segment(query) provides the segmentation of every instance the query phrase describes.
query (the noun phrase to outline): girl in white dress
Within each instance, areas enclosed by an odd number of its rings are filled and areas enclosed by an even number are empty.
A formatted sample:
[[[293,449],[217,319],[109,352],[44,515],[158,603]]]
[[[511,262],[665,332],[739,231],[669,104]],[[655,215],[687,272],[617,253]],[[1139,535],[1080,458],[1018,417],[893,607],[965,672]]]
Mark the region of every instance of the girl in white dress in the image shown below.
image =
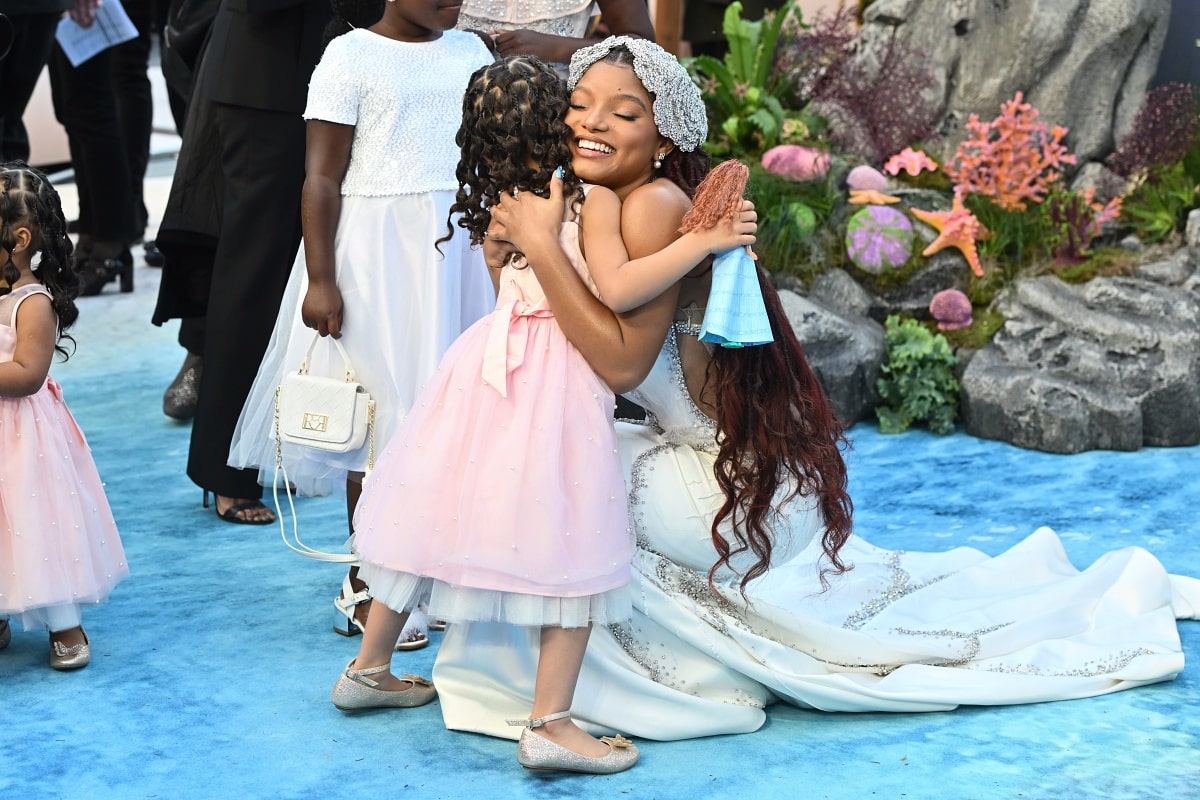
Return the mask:
[[[311,79],[307,108],[306,178],[302,197],[304,243],[288,285],[272,339],[236,428],[228,463],[238,467],[259,466],[263,484],[271,480],[275,463],[274,396],[285,370],[298,368],[315,332],[341,339],[359,379],[375,401],[375,441],[381,446],[409,409],[417,392],[435,370],[444,351],[465,328],[492,309],[495,297],[481,253],[462,234],[438,245],[458,183],[454,175],[459,152],[454,140],[462,95],[473,71],[494,59],[482,37],[454,29],[459,10],[431,0],[364,0],[363,7],[352,11],[350,2],[334,4],[349,19],[377,19],[369,28],[353,28],[331,40]],[[352,452],[333,453],[284,444],[283,455],[289,478],[300,494],[327,494],[344,481],[349,515],[354,515],[371,442]],[[369,593],[352,568],[335,603],[342,618],[335,630],[350,636],[361,632]],[[309,366],[311,374],[340,376],[343,365],[333,346],[320,343]],[[421,620],[417,619],[402,639],[418,645],[426,643]]]

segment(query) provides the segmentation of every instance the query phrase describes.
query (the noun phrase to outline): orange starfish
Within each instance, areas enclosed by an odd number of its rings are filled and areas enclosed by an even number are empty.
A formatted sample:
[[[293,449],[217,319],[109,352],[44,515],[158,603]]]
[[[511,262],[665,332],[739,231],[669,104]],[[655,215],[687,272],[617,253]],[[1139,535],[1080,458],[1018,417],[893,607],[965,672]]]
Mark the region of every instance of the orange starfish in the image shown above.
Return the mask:
[[[848,202],[852,204],[886,205],[900,202],[900,198],[882,193],[873,189],[868,190],[854,190],[850,192]]]
[[[988,231],[971,212],[964,207],[961,197],[956,194],[950,211],[934,212],[912,209],[912,213],[919,219],[934,227],[939,233],[938,237],[923,251],[922,255],[929,256],[948,247],[955,247],[961,251],[976,276],[983,277],[983,271],[976,248],[976,240],[990,236]]]

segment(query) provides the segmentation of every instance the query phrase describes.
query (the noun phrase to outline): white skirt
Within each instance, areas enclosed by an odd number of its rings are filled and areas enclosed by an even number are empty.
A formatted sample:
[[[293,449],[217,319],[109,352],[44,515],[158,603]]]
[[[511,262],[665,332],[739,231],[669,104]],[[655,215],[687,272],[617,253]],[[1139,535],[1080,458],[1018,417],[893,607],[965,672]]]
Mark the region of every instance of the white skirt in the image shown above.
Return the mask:
[[[495,295],[481,251],[471,248],[466,233],[456,226],[454,238],[435,247],[433,243],[447,232],[447,219],[454,192],[439,191],[388,197],[343,197],[335,245],[336,281],[343,300],[342,343],[348,353],[358,381],[366,387],[376,405],[375,442],[377,453],[402,421],[422,386],[433,374],[447,348],[463,330],[495,307]],[[298,369],[315,331],[304,326],[299,312],[308,284],[303,248],[292,270],[272,337],[238,422],[227,463],[238,468],[259,467],[261,484],[270,485],[275,466],[274,397],[285,370]],[[347,472],[366,470],[369,443],[354,451],[335,453],[284,444],[283,457],[290,481],[302,495],[323,495],[342,486]],[[342,377],[343,367],[334,347],[319,342],[309,367],[311,374]]]

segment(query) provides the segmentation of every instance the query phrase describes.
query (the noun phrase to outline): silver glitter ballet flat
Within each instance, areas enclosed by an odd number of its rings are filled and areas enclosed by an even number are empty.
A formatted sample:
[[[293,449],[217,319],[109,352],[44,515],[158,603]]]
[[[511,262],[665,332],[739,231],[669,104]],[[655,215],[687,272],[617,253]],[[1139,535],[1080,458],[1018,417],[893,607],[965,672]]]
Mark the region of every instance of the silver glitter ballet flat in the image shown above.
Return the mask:
[[[569,711],[561,711],[540,718],[525,720],[507,720],[510,726],[524,726],[518,745],[517,760],[525,769],[563,771],[593,774],[610,774],[627,770],[636,764],[640,755],[638,748],[629,740],[620,735],[600,737],[600,740],[609,746],[611,752],[601,757],[589,757],[571,751],[532,731],[551,721],[571,716]]]
[[[56,670],[65,671],[79,669],[87,666],[90,661],[90,642],[84,632],[84,642],[68,647],[56,640],[51,639],[50,666]]]
[[[380,684],[366,676],[387,672],[390,665],[382,665],[356,671],[353,659],[338,680],[331,693],[331,702],[339,709],[346,712],[387,708],[407,708],[425,705],[436,698],[436,690],[431,682],[419,676],[408,674],[399,676],[400,680],[410,684],[409,688],[401,690],[386,690],[378,688]]]

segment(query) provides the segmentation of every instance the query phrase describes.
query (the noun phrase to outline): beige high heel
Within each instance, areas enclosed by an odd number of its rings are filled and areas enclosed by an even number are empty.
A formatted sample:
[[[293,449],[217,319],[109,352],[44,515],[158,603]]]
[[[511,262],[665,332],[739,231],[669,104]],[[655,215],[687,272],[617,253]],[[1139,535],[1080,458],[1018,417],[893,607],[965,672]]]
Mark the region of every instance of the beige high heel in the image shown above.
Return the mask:
[[[534,732],[533,729],[552,721],[569,717],[570,710],[553,713],[536,719],[518,720],[507,720],[509,726],[524,726],[518,745],[517,760],[525,769],[563,771],[593,774],[610,774],[627,770],[636,764],[640,756],[638,748],[629,740],[619,734],[600,738],[611,750],[603,757],[591,757],[576,753]]]

